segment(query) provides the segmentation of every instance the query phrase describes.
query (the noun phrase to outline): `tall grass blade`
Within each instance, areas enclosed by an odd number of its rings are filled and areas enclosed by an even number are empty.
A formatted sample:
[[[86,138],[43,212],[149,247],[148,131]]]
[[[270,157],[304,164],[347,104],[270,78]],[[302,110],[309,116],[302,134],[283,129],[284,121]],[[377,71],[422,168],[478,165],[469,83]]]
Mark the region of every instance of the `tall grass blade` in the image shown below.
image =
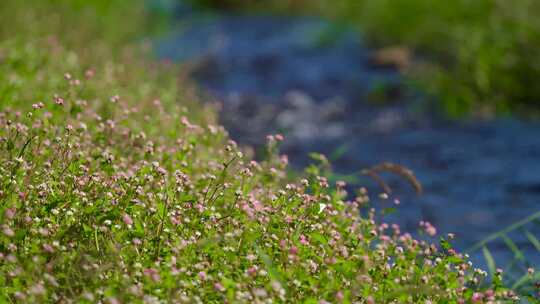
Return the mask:
[[[329,157],[328,157],[330,161],[334,162],[338,160],[345,155],[345,154],[350,148],[350,144],[344,143],[336,148],[330,155]]]
[[[505,243],[514,254],[515,259],[519,260],[520,261],[525,261],[525,258],[523,253],[513,241],[505,234],[504,233],[501,237]]]
[[[533,235],[528,231],[525,231],[526,236],[536,249],[540,252],[540,241]]]
[[[540,210],[523,219],[501,230],[490,235],[484,239],[464,251],[470,253],[479,250],[487,244],[504,235],[519,228],[524,226],[529,223],[538,219],[540,219]]]
[[[512,290],[517,290],[517,289],[522,287],[528,283],[534,282],[540,280],[540,272],[538,272],[532,275],[527,273],[523,275],[520,279],[516,280],[516,281],[511,287]]]
[[[490,275],[493,277],[496,271],[496,266],[495,261],[491,253],[488,248],[484,246],[485,247],[482,247],[483,254],[487,264]]]

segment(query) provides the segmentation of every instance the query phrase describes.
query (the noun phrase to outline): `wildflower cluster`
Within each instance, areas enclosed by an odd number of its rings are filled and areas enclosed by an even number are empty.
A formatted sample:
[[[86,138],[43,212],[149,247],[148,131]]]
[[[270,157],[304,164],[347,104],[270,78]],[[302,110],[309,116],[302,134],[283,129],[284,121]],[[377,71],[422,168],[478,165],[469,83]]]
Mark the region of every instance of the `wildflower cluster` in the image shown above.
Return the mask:
[[[474,289],[484,280],[485,273],[471,268],[471,264],[448,247],[445,253],[434,245],[414,239],[395,225],[375,223],[373,208],[366,217],[360,217],[360,208],[370,202],[365,190],[353,201],[345,201],[344,181],[331,188],[326,177],[311,174],[297,183],[285,179],[286,158],[275,153],[261,163],[246,157],[220,126],[192,123],[183,111],[165,112],[159,99],[151,101],[142,118],[136,104],[114,95],[109,99],[88,101],[71,89],[73,85],[84,87],[86,79],[73,84],[69,76],[67,92],[52,95],[49,99],[16,109],[7,106],[0,114],[0,199],[2,203],[0,250],[3,295],[20,301],[63,300],[130,302],[137,299],[188,302],[228,301],[244,303],[282,301],[377,303],[381,301],[416,302],[464,301],[514,296],[501,288],[480,293]],[[166,132],[150,136],[144,131],[147,124],[161,124]],[[268,138],[272,148],[283,138],[279,135]],[[430,223],[422,223],[429,235],[436,233]]]
[[[55,39],[23,44],[18,39],[1,42],[0,50],[12,48],[17,51],[4,53],[1,76],[9,79],[0,85],[3,94],[0,113],[0,302],[159,303],[272,303],[279,302],[300,303],[491,303],[516,297],[498,283],[484,288],[485,272],[475,269],[444,240],[441,247],[415,239],[395,225],[377,222],[366,191],[359,191],[357,198],[348,201],[344,182],[333,185],[313,167],[300,181],[287,178],[287,158],[276,151],[283,135],[268,136],[268,155],[262,162],[255,161],[233,141],[229,140],[226,131],[215,123],[214,114],[202,106],[186,101],[189,95],[178,86],[166,68],[149,67],[127,55],[117,62],[98,63],[65,48]],[[435,234],[435,228],[424,222],[427,234]],[[366,216],[359,216],[363,208],[369,208]]]

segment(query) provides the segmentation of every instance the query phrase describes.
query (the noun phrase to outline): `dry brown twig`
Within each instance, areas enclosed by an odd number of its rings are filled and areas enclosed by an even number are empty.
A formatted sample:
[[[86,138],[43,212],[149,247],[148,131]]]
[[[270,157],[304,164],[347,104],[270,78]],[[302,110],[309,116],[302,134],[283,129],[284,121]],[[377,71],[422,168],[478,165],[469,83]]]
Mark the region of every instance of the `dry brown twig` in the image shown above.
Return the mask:
[[[362,174],[367,175],[371,177],[383,188],[384,192],[390,194],[392,191],[388,185],[381,177],[378,173],[385,172],[389,172],[402,177],[407,180],[419,195],[422,193],[423,189],[421,184],[415,176],[413,172],[405,167],[400,165],[388,162],[385,162],[360,171]]]

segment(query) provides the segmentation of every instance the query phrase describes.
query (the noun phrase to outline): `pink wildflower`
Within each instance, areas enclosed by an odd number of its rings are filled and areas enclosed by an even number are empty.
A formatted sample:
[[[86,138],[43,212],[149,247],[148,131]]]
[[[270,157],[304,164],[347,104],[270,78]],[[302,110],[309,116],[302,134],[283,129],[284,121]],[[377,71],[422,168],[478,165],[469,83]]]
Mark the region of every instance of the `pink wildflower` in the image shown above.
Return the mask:
[[[95,75],[95,71],[93,69],[89,69],[85,71],[85,77],[88,79],[90,79],[94,77]]]
[[[198,274],[199,278],[204,281],[205,280],[207,279],[207,275],[204,271],[200,271]]]
[[[147,268],[149,269],[145,269],[143,272],[147,277],[151,278],[154,282],[158,282],[160,281],[160,277],[159,273],[156,269],[152,268]]]
[[[425,232],[430,236],[435,236],[437,232],[436,228],[429,222],[427,222],[421,221],[420,224],[424,229]]]
[[[64,99],[55,94],[53,98],[56,104],[59,105],[63,105],[65,101]]]
[[[5,217],[8,219],[13,219],[16,213],[16,209],[14,208],[9,208],[7,209],[6,209],[5,213]]]
[[[123,222],[127,225],[129,226],[133,225],[133,221],[131,217],[128,214],[124,213],[122,217]]]
[[[256,275],[257,271],[257,270],[256,266],[251,266],[253,267],[250,267],[247,271],[248,274],[252,276]]]
[[[225,291],[225,288],[221,283],[217,282],[214,284],[214,288],[218,291],[222,292]]]
[[[308,245],[309,243],[309,242],[306,237],[306,236],[302,234],[301,236],[300,234],[300,243],[303,245]]]
[[[474,303],[479,303],[483,300],[484,296],[482,293],[473,293],[472,298],[471,296],[471,301]]]
[[[42,246],[44,251],[48,253],[52,253],[54,252],[54,248],[51,245],[47,244],[43,244],[43,246]]]
[[[264,210],[264,206],[263,205],[260,201],[256,200],[252,202],[253,206],[253,208],[256,210],[254,211],[260,212]]]
[[[296,246],[292,246],[289,251],[290,254],[293,255],[297,255],[298,253],[298,248]]]
[[[15,236],[15,232],[9,227],[6,225],[4,225],[3,230],[4,235],[9,236],[7,237],[11,237]]]

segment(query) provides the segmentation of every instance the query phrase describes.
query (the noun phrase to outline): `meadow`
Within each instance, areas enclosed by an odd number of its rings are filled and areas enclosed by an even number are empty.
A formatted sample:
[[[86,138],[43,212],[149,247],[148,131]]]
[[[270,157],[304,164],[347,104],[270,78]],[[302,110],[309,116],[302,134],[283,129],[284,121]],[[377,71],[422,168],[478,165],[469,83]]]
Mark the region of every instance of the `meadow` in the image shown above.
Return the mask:
[[[3,0],[0,7],[0,303],[380,303],[492,303],[515,302],[532,294],[518,295],[503,283],[504,272],[498,268],[490,274],[469,262],[467,256],[452,248],[453,235],[438,236],[436,228],[426,221],[419,226],[426,240],[417,240],[394,224],[376,221],[369,195],[384,196],[361,188],[348,201],[344,182],[329,183],[324,173],[328,163],[323,155],[299,177],[289,175],[287,156],[279,153],[282,134],[268,135],[265,158],[256,162],[247,149],[238,146],[217,122],[215,109],[198,101],[192,84],[182,76],[181,67],[150,59],[148,44],[141,37],[153,30],[150,16],[140,1]],[[538,275],[530,268],[523,281],[530,282]]]

